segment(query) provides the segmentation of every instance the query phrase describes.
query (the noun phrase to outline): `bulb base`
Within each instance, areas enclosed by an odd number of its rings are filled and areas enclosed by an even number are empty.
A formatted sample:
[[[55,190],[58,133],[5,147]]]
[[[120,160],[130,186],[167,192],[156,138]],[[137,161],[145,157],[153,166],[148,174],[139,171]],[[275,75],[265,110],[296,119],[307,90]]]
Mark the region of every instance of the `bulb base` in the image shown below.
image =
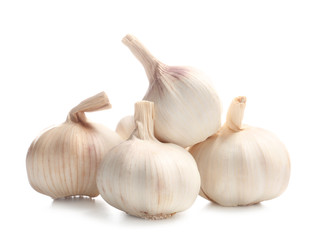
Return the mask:
[[[162,214],[164,213],[153,215],[152,215],[146,212],[142,212],[139,216],[136,217],[140,217],[144,219],[151,220],[161,220],[169,218],[176,214],[176,212],[168,214]],[[132,215],[128,213],[126,213],[129,215]],[[134,214],[133,216],[135,216]]]

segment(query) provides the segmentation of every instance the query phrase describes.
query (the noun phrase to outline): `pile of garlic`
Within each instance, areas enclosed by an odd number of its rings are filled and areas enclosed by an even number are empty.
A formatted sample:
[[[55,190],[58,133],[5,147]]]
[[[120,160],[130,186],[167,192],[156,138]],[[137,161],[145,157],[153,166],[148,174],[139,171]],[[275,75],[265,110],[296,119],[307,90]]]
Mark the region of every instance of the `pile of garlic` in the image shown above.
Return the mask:
[[[28,151],[26,161],[27,172],[30,185],[37,191],[55,199],[76,196],[96,197],[100,194],[105,201],[114,207],[134,216],[150,219],[161,219],[169,217],[178,212],[186,210],[192,205],[199,194],[209,200],[224,206],[236,206],[253,204],[279,196],[287,187],[290,175],[290,162],[288,153],[284,145],[271,133],[262,129],[243,125],[242,121],[246,102],[246,97],[238,97],[234,99],[228,111],[226,123],[221,127],[221,102],[209,79],[198,70],[191,67],[168,66],[157,60],[134,36],[128,35],[121,40],[142,64],[149,81],[149,87],[142,101],[135,103],[135,116],[126,116],[119,121],[115,132],[100,124],[93,123],[87,120],[85,113],[111,108],[108,98],[104,92],[98,94],[83,101],[69,112],[66,121],[62,124],[47,130],[33,141]]]

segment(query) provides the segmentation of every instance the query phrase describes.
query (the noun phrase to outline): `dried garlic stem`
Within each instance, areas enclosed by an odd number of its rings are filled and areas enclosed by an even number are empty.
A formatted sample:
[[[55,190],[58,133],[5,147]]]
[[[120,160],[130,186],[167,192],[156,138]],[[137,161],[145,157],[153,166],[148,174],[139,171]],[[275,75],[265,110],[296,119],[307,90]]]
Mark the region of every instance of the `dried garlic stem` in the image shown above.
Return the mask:
[[[84,111],[85,112],[92,112],[111,108],[111,105],[107,96],[104,91],[83,101],[71,110],[68,115],[66,121],[68,122],[72,121],[77,123],[80,122],[86,125],[87,121]]]
[[[246,97],[244,96],[240,96],[238,97],[237,97],[232,101],[227,114],[226,123],[227,127],[234,131],[238,131],[242,130],[242,124],[244,113],[245,108],[246,104]]]
[[[148,77],[148,79],[149,79],[151,83],[154,79],[153,77],[159,64],[159,62],[143,45],[137,38],[133,36],[128,34],[122,40],[123,43],[129,48],[136,58],[140,61],[144,68]]]
[[[136,103],[135,104],[135,110],[134,117],[136,125],[136,129],[133,134],[135,136],[143,140],[152,140],[157,141],[155,137],[154,136],[154,103],[149,101],[141,101]]]

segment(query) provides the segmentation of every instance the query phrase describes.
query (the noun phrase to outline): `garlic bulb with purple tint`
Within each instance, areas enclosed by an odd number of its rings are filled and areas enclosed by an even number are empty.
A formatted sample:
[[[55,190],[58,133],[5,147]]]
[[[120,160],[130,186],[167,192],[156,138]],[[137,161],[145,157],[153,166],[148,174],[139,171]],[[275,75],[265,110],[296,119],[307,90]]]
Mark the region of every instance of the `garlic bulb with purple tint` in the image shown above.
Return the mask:
[[[100,194],[96,185],[96,175],[99,164],[103,157],[110,149],[124,140],[115,132],[102,125],[90,122],[87,119],[84,112],[91,112],[110,108],[111,106],[105,93],[102,92],[94,96],[83,101],[69,112],[66,122],[58,126],[49,129],[34,140],[28,150],[26,161],[27,172],[30,185],[37,191],[55,199],[79,195],[94,197]]]
[[[142,64],[149,80],[149,88],[143,99],[154,102],[155,104],[155,136],[159,141],[174,143],[183,147],[187,147],[202,141],[217,132],[221,125],[221,104],[218,96],[211,84],[209,78],[200,71],[191,67],[187,67],[169,66],[159,61],[132,35],[127,35],[122,41]]]

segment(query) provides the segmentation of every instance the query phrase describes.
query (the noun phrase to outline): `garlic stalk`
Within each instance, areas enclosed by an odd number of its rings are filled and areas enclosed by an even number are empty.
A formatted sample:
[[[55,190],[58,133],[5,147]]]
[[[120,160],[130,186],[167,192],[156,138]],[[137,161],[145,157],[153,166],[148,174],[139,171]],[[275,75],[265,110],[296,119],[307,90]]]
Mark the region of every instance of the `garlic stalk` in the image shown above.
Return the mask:
[[[93,123],[88,121],[84,112],[91,112],[111,108],[108,98],[104,92],[102,92],[94,96],[85,100],[71,110],[68,115],[66,122],[60,125],[46,131],[33,141],[27,153],[26,163],[28,178],[31,185],[36,191],[49,196],[55,199],[60,198],[78,195],[82,195],[94,197],[99,194],[96,184],[96,173],[100,162],[107,151],[124,140],[113,131],[99,124]]]
[[[158,61],[133,35],[127,35],[122,41],[142,64],[149,80],[149,88],[143,99],[154,102],[156,114],[155,125],[155,135],[159,141],[173,143],[186,148],[204,140],[218,131],[221,125],[221,104],[218,95],[211,85],[209,78],[205,76],[202,72],[191,67],[168,66]]]
[[[101,195],[105,201],[114,207],[134,216],[150,219],[163,219],[169,217],[178,212],[185,210],[191,206],[198,195],[200,184],[200,176],[194,159],[186,150],[179,146],[172,144],[165,144],[158,141],[154,136],[154,102],[142,101],[135,104],[135,112],[134,116],[136,124],[136,129],[128,140],[115,147],[108,152],[100,165],[97,177],[97,185]]]
[[[116,131],[124,140],[128,139],[134,130],[136,126],[135,127],[134,116],[127,116],[123,118],[122,118],[117,125],[116,130]]]
[[[229,206],[248,205],[258,203],[262,201],[272,199],[282,194],[288,184],[290,176],[290,162],[287,150],[281,141],[274,135],[270,132],[263,129],[242,124],[243,117],[246,101],[246,97],[237,97],[232,102],[229,108],[226,122],[219,132],[205,141],[197,144],[190,148],[190,152],[196,160],[201,177],[201,191],[200,195],[212,201],[224,206]]]

